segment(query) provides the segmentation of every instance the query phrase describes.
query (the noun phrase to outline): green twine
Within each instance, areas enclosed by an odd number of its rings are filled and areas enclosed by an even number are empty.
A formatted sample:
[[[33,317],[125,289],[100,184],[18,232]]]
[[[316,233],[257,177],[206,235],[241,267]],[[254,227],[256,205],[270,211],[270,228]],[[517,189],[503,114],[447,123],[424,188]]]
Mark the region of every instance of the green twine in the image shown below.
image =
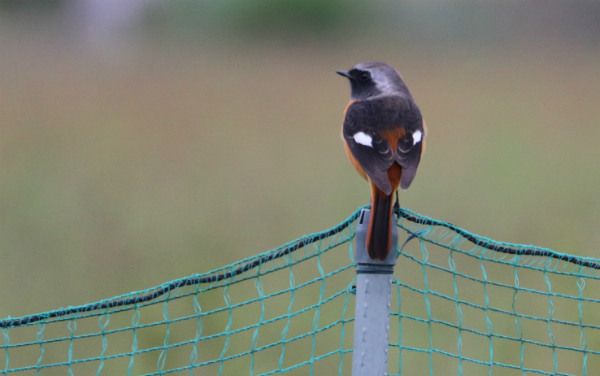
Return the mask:
[[[293,373],[316,375],[325,374],[349,374],[348,356],[352,353],[354,258],[354,223],[360,212],[360,207],[341,223],[323,231],[303,236],[279,247],[205,273],[174,280],[154,287],[82,305],[1,320],[0,375],[54,372],[72,375],[93,373],[97,375],[244,374],[266,376]],[[547,248],[494,241],[446,222],[401,209],[398,222],[400,237],[408,239],[401,247],[393,283],[390,321],[394,330],[389,347],[390,375],[413,374],[497,374],[505,370],[526,374],[549,375],[589,375],[590,364],[600,361],[600,322],[595,319],[600,308],[600,260],[556,252]],[[247,316],[251,305],[259,308],[255,315]]]

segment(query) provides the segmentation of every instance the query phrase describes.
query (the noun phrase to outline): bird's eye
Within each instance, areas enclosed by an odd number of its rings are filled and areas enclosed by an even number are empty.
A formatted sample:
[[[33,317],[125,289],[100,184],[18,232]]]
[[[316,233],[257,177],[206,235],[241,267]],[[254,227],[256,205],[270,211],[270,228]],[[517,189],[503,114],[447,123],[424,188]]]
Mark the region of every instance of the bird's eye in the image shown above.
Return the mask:
[[[352,78],[352,79],[358,82],[366,83],[370,81],[371,80],[371,76],[369,72],[367,71],[357,69],[353,69],[349,72]]]
[[[370,80],[370,76],[369,72],[364,71],[360,71],[362,72],[359,72],[358,77],[359,80],[365,82]]]

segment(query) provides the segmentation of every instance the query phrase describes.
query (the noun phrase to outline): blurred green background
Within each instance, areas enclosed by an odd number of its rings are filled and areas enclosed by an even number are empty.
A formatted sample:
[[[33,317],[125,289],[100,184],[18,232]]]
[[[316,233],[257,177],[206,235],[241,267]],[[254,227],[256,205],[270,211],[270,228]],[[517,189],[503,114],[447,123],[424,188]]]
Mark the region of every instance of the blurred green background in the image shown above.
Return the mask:
[[[215,267],[278,245],[293,238],[334,224],[368,200],[368,188],[345,159],[339,134],[349,87],[334,71],[367,60],[382,60],[400,69],[421,108],[429,128],[426,153],[411,189],[400,194],[402,205],[500,240],[541,245],[576,254],[599,257],[600,189],[600,21],[600,4],[590,1],[508,2],[458,2],[454,5],[412,1],[402,3],[343,1],[127,1],[105,0],[3,1],[0,7],[0,317],[13,316],[103,298]]]

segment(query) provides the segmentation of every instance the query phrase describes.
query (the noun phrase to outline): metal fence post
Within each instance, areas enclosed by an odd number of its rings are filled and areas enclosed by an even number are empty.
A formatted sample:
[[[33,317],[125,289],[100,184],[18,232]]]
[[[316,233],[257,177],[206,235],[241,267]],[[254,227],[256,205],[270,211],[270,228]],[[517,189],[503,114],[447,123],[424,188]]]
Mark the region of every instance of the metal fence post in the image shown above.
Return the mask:
[[[387,374],[388,368],[389,319],[391,299],[391,286],[393,270],[397,257],[396,251],[397,247],[397,227],[393,225],[393,233],[392,250],[385,261],[374,260],[369,257],[365,244],[369,215],[369,209],[364,209],[359,218],[356,233],[355,257],[357,265],[355,314],[352,371],[352,376],[383,376]]]

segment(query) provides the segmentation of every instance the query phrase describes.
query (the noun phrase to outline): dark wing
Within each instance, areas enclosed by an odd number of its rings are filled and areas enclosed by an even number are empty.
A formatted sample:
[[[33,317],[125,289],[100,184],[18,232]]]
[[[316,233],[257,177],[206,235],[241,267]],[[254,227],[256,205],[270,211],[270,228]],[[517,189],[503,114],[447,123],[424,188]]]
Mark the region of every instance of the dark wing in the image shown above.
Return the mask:
[[[400,140],[395,155],[395,160],[402,167],[402,171],[400,184],[403,189],[407,189],[412,182],[416,174],[423,150],[423,145],[425,138],[425,129],[420,111],[414,102],[411,102],[410,108],[402,114],[401,124],[405,128],[406,132],[405,137]]]
[[[401,181],[402,188],[408,188],[415,175],[421,155],[421,142],[415,143],[412,137],[415,131],[420,130],[423,136],[421,116],[419,110],[410,98],[401,96],[386,96],[353,103],[347,110],[343,128],[343,135],[353,155],[361,165],[372,182],[382,191],[389,195],[393,188],[390,183],[387,172],[395,161],[403,167]],[[380,135],[388,131],[399,127],[404,128],[406,136],[398,143],[397,150],[393,150],[388,142]]]

